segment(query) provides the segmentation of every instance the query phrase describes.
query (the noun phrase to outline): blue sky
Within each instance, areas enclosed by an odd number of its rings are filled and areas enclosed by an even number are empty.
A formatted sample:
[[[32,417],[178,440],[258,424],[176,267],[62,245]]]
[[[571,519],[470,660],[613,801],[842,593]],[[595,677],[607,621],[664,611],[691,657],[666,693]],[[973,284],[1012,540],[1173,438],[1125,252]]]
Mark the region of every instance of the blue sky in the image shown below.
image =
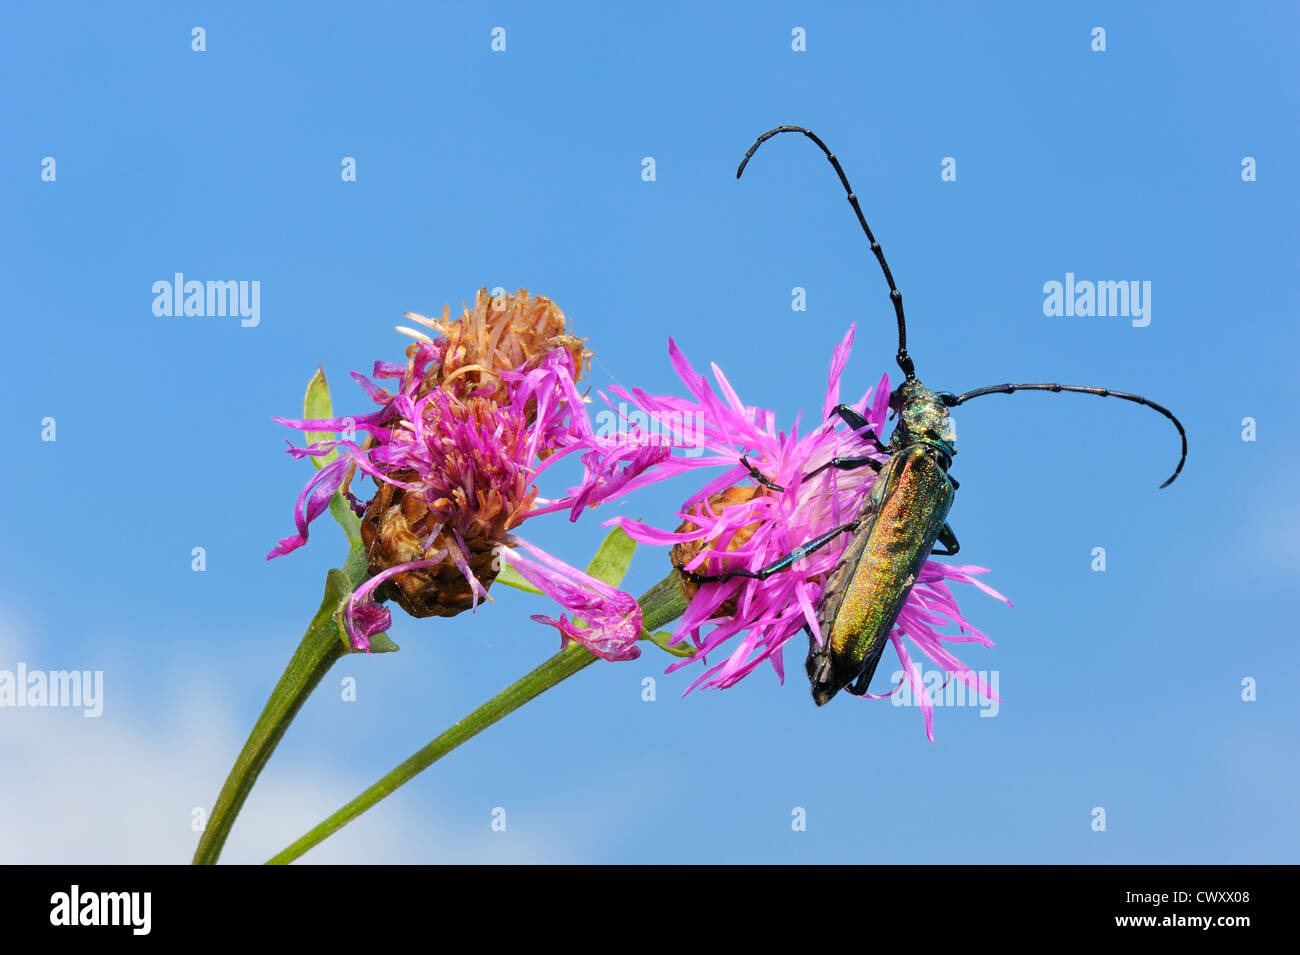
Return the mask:
[[[793,646],[785,686],[763,669],[733,689],[680,695],[692,678],[650,647],[637,662],[594,666],[471,742],[308,857],[308,861],[883,862],[1297,862],[1297,631],[1289,612],[1300,555],[1292,385],[1297,351],[1296,14],[1284,4],[1092,6],[750,4],[711,11],[669,2],[623,11],[601,5],[98,5],[6,4],[0,35],[3,371],[9,544],[0,555],[0,668],[103,670],[104,713],[0,708],[0,861],[187,861],[193,809],[207,806],[314,608],[343,542],[331,529],[288,558],[266,563],[266,550],[287,533],[307,465],[289,458],[272,415],[293,415],[317,363],[329,374],[339,412],[368,408],[346,373],[401,354],[401,313],[456,308],[480,286],[524,287],[555,299],[599,356],[591,382],[679,392],[665,349],[671,334],[699,368],[718,361],[747,402],[774,408],[784,421],[819,411],[831,348],[852,321],[860,324],[845,390],[858,394],[893,365],[893,320],[883,281],[828,165],[801,136],[769,142],[738,184],[734,166],[758,133],[785,122],[811,126],[841,158],[906,297],[912,354],[926,383],[953,392],[1002,381],[1064,381],[1141,392],[1176,411],[1192,446],[1182,478],[1157,492],[1177,458],[1177,436],[1164,420],[1134,405],[1079,396],[990,397],[959,409],[958,560],[993,568],[986,579],[1016,603],[1012,610],[969,589],[963,608],[998,644],[964,658],[999,675],[1001,710],[939,709],[933,746],[916,710],[843,697],[814,708]],[[226,859],[259,862],[557,647],[554,632],[528,622],[543,601],[498,588],[495,606],[451,621],[394,617],[399,654],[344,660],[301,713],[237,823]],[[260,282],[260,320],[155,316],[151,286],[173,276]],[[1151,282],[1150,319],[1045,316],[1044,285],[1066,277]],[[574,564],[586,560],[603,530],[554,516],[529,535]],[[608,509],[664,524],[690,487],[677,482]],[[626,586],[639,593],[667,570],[662,550],[638,553]],[[358,680],[358,700],[340,700],[342,677]],[[489,829],[494,807],[507,808],[507,832]],[[340,179],[342,157],[356,158],[356,182]],[[206,548],[207,571],[191,571],[193,547]],[[793,287],[806,289],[807,311],[791,311]],[[644,677],[657,678],[657,700],[641,700]]]

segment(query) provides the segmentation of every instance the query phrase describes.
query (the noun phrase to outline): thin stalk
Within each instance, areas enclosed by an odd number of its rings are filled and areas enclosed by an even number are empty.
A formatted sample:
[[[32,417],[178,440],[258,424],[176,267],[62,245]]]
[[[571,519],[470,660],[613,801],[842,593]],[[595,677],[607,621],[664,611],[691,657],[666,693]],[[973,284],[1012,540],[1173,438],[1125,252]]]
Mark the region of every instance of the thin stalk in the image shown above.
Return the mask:
[[[327,578],[324,598],[294,654],[273,691],[228,776],[209,817],[193,859],[193,864],[213,864],[217,861],[234,821],[262,770],[305,701],[331,667],[348,652],[342,640],[338,623],[333,615],[346,593],[346,577],[342,571],[332,570]]]
[[[286,864],[298,858],[406,783],[451,751],[545,691],[599,659],[575,642],[564,649],[458,721],[340,809],[269,860],[267,864]],[[644,635],[682,615],[687,604],[681,590],[679,574],[675,571],[639,599],[643,612]]]

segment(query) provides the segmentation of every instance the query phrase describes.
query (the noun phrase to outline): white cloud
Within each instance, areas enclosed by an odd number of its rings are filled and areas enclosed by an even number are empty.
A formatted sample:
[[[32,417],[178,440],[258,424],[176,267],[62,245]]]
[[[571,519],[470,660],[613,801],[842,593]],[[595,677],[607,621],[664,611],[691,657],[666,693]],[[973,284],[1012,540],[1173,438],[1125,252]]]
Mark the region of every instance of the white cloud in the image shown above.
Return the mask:
[[[148,686],[132,676],[140,661],[113,666],[106,677],[106,710],[101,718],[84,718],[80,709],[0,708],[0,864],[100,864],[189,863],[199,837],[191,825],[193,808],[210,806],[249,727],[216,692],[196,699],[192,679],[173,681],[156,674]],[[492,833],[486,811],[471,823],[451,810],[416,804],[410,790],[393,795],[308,854],[303,861],[321,863],[487,863],[572,861],[581,848],[575,836],[584,829],[553,817],[544,825]],[[374,780],[357,774],[296,769],[273,758],[233,829],[221,862],[260,863],[298,837]],[[12,614],[0,607],[0,669],[24,660],[33,668],[61,666],[28,649],[18,635],[32,630],[17,624]],[[204,685],[218,688],[238,678],[203,660]],[[166,686],[185,686],[185,701],[174,704],[159,695]]]
[[[183,714],[167,728],[81,717],[80,711],[44,709],[0,710],[0,749],[6,770],[0,789],[0,864],[188,863],[199,836],[191,827],[193,807],[209,805],[240,742],[227,720],[213,719],[208,704],[202,711]],[[504,833],[491,833],[486,813],[474,828],[435,810],[413,812],[409,800],[397,796],[385,801],[308,855],[310,862],[558,862],[570,858],[571,830],[566,825],[523,834],[515,826]],[[233,830],[222,862],[260,863],[322,819],[372,780],[345,774],[288,772],[279,770],[260,781]]]

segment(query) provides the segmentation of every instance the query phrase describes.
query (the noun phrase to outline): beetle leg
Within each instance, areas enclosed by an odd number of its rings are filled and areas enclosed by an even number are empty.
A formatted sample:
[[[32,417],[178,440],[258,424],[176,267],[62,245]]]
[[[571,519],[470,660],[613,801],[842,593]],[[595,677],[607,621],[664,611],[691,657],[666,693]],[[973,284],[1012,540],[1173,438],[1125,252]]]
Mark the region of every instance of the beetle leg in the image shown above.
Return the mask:
[[[852,695],[862,696],[868,693],[870,684],[879,664],[887,636],[886,636],[868,651],[864,666],[861,672],[851,684],[845,686],[845,690]]]
[[[835,457],[808,473],[802,480],[806,482],[828,468],[834,468],[840,470],[850,470],[862,467],[869,467],[878,474],[885,463],[863,455],[857,457]]]
[[[865,671],[850,685],[845,687],[846,692],[856,696],[864,696],[868,691],[870,679],[875,673]]]
[[[954,533],[949,525],[945,523],[939,533],[938,537],[938,541],[944,545],[947,549],[943,551],[936,549],[932,549],[931,554],[935,556],[952,556],[958,553],[960,545]]]
[[[760,470],[755,466],[745,457],[741,456],[739,460],[742,465],[747,469],[750,474],[759,484],[772,490],[780,492],[785,490],[782,486],[776,484],[764,476]]]
[[[888,454],[889,450],[870,427],[867,419],[846,404],[839,404],[832,410],[832,414],[838,416],[855,432],[861,432],[859,436],[875,445],[878,451]]]
[[[860,522],[856,520],[826,532],[801,546],[790,553],[755,571],[742,568],[725,571],[715,574],[702,574],[686,570],[681,565],[675,565],[677,570],[694,583],[698,584],[722,582],[737,577],[745,577],[764,581],[773,574],[785,569],[800,559],[824,546],[841,533],[856,530]]]

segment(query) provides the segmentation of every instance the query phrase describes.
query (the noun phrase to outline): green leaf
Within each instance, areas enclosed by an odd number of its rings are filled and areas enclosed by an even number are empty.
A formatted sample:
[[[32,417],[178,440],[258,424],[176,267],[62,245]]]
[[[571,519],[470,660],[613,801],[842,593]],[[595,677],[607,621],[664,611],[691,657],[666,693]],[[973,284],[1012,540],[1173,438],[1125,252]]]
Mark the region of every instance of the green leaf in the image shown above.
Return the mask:
[[[636,544],[621,528],[615,528],[604,539],[588,566],[587,572],[598,580],[616,587],[620,584],[632,559]],[[541,590],[530,583],[510,565],[503,562],[495,582],[534,594],[544,594]]]
[[[606,537],[598,549],[588,566],[587,573],[599,580],[614,587],[618,587],[626,573],[636,548],[636,543],[619,527],[615,527]]]
[[[344,571],[336,568],[327,571],[325,597],[316,622],[320,622],[320,617],[329,606],[328,614],[338,638],[348,653],[352,651],[343,617],[348,601],[353,590],[353,583]]]
[[[303,408],[305,419],[324,419],[333,417],[332,404],[328,384],[322,367],[318,366],[317,370],[310,380],[304,398]],[[323,432],[307,431],[304,438],[308,444],[334,439],[333,432]],[[312,464],[318,470],[338,457],[338,450],[333,450],[328,455],[311,457]]]
[[[327,574],[326,601],[333,601],[333,609],[330,614],[339,639],[349,653],[363,653],[367,651],[354,650],[348,637],[344,617],[349,599],[353,591],[353,585],[346,572],[338,569],[331,569]],[[370,636],[370,652],[375,653],[397,652],[400,648],[384,632]]]
[[[593,577],[616,588],[625,575],[637,545],[621,528],[616,527],[606,536],[588,566],[587,571]],[[503,562],[495,582],[534,594],[544,594],[541,590],[534,586],[508,564]],[[586,628],[586,622],[575,617],[572,624],[580,628]]]
[[[349,545],[350,554],[362,550],[363,544],[360,534],[360,520],[340,491],[336,491],[331,499],[329,507],[331,514],[342,528]]]
[[[332,403],[327,380],[322,368],[318,366],[307,387],[303,403],[304,419],[327,419],[333,417]],[[344,531],[351,555],[361,548],[360,521],[341,492],[336,492],[330,502],[329,509],[331,514]],[[305,440],[308,445],[334,439],[334,432],[306,431]],[[313,465],[317,470],[338,459],[338,452],[336,448],[326,455],[309,457]]]
[[[343,570],[331,570],[327,576],[328,596],[338,595],[338,601],[331,615],[339,636],[348,652],[366,652],[353,650],[347,636],[343,615],[354,587],[364,580],[367,573],[363,542],[360,533],[360,520],[340,490],[332,496],[329,506],[330,513],[342,528],[349,546],[349,554]],[[327,380],[322,368],[318,366],[307,387],[303,402],[304,418],[309,419],[327,419],[333,417],[332,403]],[[399,648],[385,632],[370,637],[370,653],[396,652]],[[334,432],[307,431],[304,438],[308,444],[334,439]],[[314,467],[318,469],[338,459],[338,452],[335,448],[328,455],[311,457]]]
[[[587,573],[610,586],[618,587],[626,573],[636,548],[636,543],[619,527],[615,527],[606,537],[588,565]],[[588,623],[581,618],[575,616],[572,621],[574,626],[580,629],[588,629]],[[643,627],[643,638],[650,637],[645,632]]]
[[[543,592],[530,583],[510,565],[503,562],[500,570],[494,582],[509,586],[527,592],[535,594],[543,594]]]
[[[672,633],[665,631],[651,633],[643,629],[642,639],[648,640],[661,649],[672,655],[684,658],[693,656],[696,651],[695,645],[686,640],[681,641],[675,646],[671,646]]]
[[[391,640],[387,633],[379,633],[374,635],[370,639],[370,652],[375,653],[385,653],[398,651],[401,648]]]

